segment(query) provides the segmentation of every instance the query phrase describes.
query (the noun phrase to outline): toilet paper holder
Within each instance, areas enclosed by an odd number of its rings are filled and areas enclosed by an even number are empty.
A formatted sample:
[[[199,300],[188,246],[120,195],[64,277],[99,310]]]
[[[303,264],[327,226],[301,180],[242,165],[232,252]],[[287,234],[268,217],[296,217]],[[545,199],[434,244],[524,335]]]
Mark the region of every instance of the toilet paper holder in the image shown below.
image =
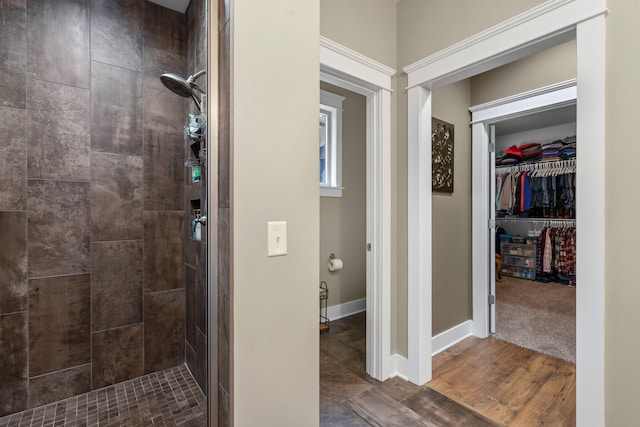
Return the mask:
[[[343,262],[342,260],[338,258],[332,253],[331,255],[330,253],[328,264],[328,268],[330,272],[337,272],[343,269]]]

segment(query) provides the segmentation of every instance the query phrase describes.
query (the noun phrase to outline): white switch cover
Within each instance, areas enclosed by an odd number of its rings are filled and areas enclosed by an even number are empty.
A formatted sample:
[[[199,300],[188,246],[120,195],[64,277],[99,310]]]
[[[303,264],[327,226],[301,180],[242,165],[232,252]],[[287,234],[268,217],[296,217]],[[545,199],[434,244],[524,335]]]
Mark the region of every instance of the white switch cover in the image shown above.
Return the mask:
[[[268,257],[278,256],[282,256],[287,254],[287,223],[283,221],[277,222],[268,222]]]

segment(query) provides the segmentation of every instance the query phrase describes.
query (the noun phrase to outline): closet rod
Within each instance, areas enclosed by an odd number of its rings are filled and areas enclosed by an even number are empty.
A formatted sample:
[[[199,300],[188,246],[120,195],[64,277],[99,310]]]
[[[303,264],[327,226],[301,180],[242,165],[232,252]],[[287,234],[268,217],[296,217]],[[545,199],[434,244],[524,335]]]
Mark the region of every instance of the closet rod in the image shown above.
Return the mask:
[[[535,171],[550,172],[553,174],[576,173],[576,158],[571,159],[549,162],[522,163],[517,165],[509,166],[496,166],[496,173],[511,173],[529,171]]]
[[[567,219],[557,218],[553,219],[541,218],[509,218],[503,217],[501,218],[496,218],[496,222],[503,222],[524,223],[528,223],[543,224],[548,227],[575,227],[576,219]]]

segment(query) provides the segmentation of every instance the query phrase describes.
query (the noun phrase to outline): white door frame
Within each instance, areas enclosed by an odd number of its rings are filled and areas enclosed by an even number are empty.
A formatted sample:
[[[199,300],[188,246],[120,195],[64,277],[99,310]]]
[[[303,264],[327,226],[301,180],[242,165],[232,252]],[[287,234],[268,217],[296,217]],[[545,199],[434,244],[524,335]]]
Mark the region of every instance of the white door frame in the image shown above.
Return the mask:
[[[431,90],[461,80],[529,55],[575,37],[577,41],[577,77],[579,102],[577,108],[577,136],[580,142],[580,155],[577,162],[577,227],[584,231],[577,242],[577,273],[579,284],[577,290],[577,425],[604,425],[604,278],[605,134],[605,52],[606,0],[550,0],[528,11],[404,68],[408,76],[408,199],[409,273],[408,292],[408,352],[409,380],[421,385],[431,380],[431,208],[430,174],[431,170]],[[483,195],[472,193],[472,204]]]
[[[334,42],[324,37],[320,37],[320,80],[366,96],[366,123],[367,212],[366,227],[367,243],[371,245],[371,250],[367,252],[366,295],[367,318],[366,323],[366,368],[369,375],[379,380],[385,380],[392,375],[391,347],[391,249],[391,77],[395,74],[395,70]]]
[[[472,114],[472,192],[474,196],[472,204],[472,290],[473,309],[472,326],[473,335],[482,338],[488,337],[490,330],[490,308],[488,302],[489,289],[493,281],[489,274],[495,263],[494,251],[489,250],[492,241],[495,242],[494,230],[487,227],[495,209],[491,195],[492,168],[489,159],[489,126],[514,117],[576,104],[577,94],[577,83],[575,79],[509,97],[470,107]]]

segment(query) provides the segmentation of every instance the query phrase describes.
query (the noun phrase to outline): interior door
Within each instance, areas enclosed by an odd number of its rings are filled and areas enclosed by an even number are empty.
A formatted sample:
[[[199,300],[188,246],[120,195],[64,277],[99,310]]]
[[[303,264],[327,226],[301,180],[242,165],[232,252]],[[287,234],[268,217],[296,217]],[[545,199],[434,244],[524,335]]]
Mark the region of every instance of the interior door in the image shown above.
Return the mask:
[[[496,240],[495,235],[496,227],[495,223],[496,213],[496,183],[495,160],[495,125],[489,125],[489,167],[490,195],[489,217],[489,240],[490,244],[489,257],[489,293],[488,297],[489,309],[489,325],[490,333],[495,333],[496,329],[496,273],[496,265],[495,261],[496,247]]]

